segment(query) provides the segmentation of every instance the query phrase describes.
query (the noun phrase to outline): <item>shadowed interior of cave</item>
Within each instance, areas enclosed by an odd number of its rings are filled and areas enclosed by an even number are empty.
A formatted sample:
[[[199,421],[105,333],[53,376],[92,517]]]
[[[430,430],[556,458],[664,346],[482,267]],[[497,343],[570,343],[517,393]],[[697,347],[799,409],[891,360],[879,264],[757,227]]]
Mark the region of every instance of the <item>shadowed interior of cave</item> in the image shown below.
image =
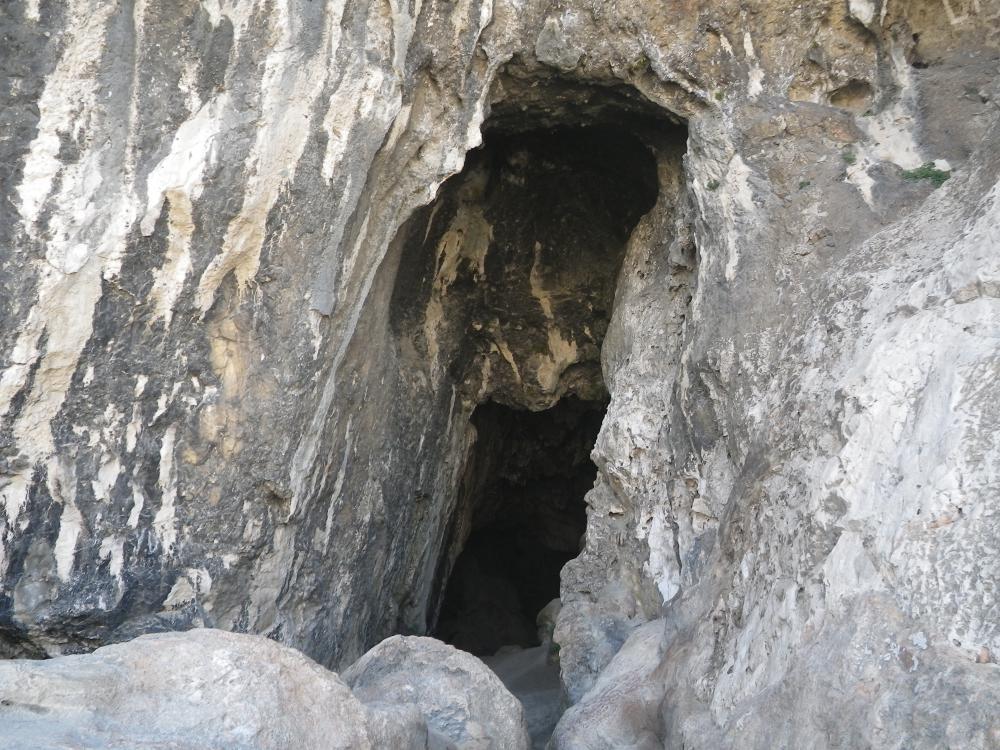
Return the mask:
[[[476,441],[465,461],[455,509],[447,527],[428,614],[428,630],[438,638],[477,655],[488,656],[504,646],[530,647],[539,643],[536,616],[558,594],[561,567],[579,554],[586,523],[584,496],[593,485],[597,470],[589,458],[609,399],[599,360],[627,242],[638,221],[657,201],[659,181],[654,147],[636,133],[650,133],[651,124],[640,114],[619,115],[616,123],[597,115],[594,124],[570,127],[549,123],[543,112],[526,119],[501,108],[479,149],[469,154],[464,171],[446,183],[405,246],[393,302],[397,331],[408,332],[408,349],[443,364],[470,414]]]
[[[464,171],[445,184],[403,253],[394,300],[397,330],[409,331],[410,350],[443,364],[468,410],[475,443],[466,460],[453,517],[449,519],[428,617],[431,634],[475,655],[491,655],[503,646],[537,646],[536,615],[559,594],[560,569],[579,553],[586,526],[584,495],[593,485],[597,470],[589,458],[609,399],[601,370],[600,349],[610,321],[617,281],[628,238],[639,220],[656,203],[659,184],[652,148],[630,132],[600,124],[584,127],[546,127],[488,130],[483,147],[469,155]]]
[[[434,201],[414,215],[400,237],[389,318],[398,346],[400,381],[414,399],[434,398],[430,422],[420,425],[416,451],[429,439],[448,448],[427,476],[434,477],[448,515],[439,519],[419,615],[424,621],[410,626],[483,658],[524,705],[534,748],[544,746],[562,710],[557,652],[551,642],[552,608],[539,628],[539,613],[560,596],[561,569],[581,552],[587,527],[586,497],[598,473],[590,457],[610,400],[601,365],[601,351],[611,320],[629,238],[665,188],[670,212],[680,197],[686,128],[631,90],[509,77],[484,127],[483,146],[467,154],[464,169],[441,186]],[[642,276],[650,265],[640,257],[630,262],[629,272]]]
[[[505,645],[528,647],[539,644],[535,617],[559,592],[560,568],[578,554],[586,523],[584,496],[593,484],[597,470],[589,457],[607,405],[602,401],[585,401],[567,396],[550,409],[534,412],[489,402],[478,407],[471,418],[477,433],[475,450],[465,470],[472,476],[474,500],[470,534],[448,580],[434,636],[477,655],[491,655]]]

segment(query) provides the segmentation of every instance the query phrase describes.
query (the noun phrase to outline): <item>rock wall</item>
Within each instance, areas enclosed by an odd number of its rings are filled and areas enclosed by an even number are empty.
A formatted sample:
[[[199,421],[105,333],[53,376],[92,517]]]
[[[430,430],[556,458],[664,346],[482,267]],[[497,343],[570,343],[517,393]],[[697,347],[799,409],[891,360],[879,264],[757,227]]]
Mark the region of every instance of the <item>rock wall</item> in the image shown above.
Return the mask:
[[[642,671],[643,709],[602,699],[614,721],[642,715],[647,738],[690,746],[988,746],[1000,731],[987,709],[996,702],[998,530],[998,188],[997,73],[1000,10],[992,0],[707,3],[486,0],[384,2],[24,0],[0,9],[2,99],[0,155],[0,632],[6,656],[72,653],[146,632],[201,624],[268,635],[338,668],[389,634],[425,632],[434,617],[434,588],[473,433],[467,425],[476,401],[504,391],[516,370],[539,407],[564,394],[598,349],[567,329],[504,359],[502,347],[485,359],[498,379],[465,377],[427,356],[428,337],[401,336],[394,302],[415,280],[405,259],[415,231],[430,233],[440,205],[438,253],[463,268],[496,250],[489,217],[446,207],[455,176],[485,135],[612,123],[645,145],[657,167],[658,197],[628,236],[600,355],[610,406],[594,454],[600,475],[590,495],[585,550],[564,571],[557,635],[567,696],[574,702],[627,674],[630,633],[663,659],[656,672]],[[659,645],[638,625],[663,618]],[[598,676],[625,643],[622,660],[603,682]]]

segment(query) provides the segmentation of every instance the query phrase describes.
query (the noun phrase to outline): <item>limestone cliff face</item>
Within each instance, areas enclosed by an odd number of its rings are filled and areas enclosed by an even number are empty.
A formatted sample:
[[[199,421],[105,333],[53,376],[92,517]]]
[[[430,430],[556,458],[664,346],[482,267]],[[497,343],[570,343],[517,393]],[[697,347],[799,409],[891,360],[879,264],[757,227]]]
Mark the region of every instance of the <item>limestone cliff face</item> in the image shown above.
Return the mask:
[[[541,409],[567,394],[611,400],[593,456],[599,468],[582,553],[564,569],[557,639],[569,699],[602,699],[606,712],[567,714],[555,740],[570,748],[600,720],[602,736],[689,746],[987,746],[998,741],[1000,486],[1000,134],[997,119],[1000,8],[994,0],[703,3],[500,0],[212,0],[191,1],[24,0],[0,8],[0,282],[0,642],[6,656],[72,653],[151,631],[201,625],[266,634],[337,668],[392,633],[425,633],[437,615],[440,582],[461,543],[462,474],[476,438],[469,416],[485,400]],[[514,221],[564,182],[563,225]],[[577,131],[581,160],[536,135]]]

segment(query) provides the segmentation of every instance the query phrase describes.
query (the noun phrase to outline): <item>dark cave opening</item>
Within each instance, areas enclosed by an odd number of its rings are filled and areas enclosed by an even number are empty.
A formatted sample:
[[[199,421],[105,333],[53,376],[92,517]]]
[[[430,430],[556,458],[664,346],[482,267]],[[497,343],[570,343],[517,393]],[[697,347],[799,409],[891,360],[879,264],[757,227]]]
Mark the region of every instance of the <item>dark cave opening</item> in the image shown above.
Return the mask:
[[[636,288],[662,277],[670,252],[686,264],[690,250],[674,221],[683,199],[683,162],[688,132],[683,122],[630,87],[587,84],[514,72],[503,77],[483,128],[483,145],[467,154],[463,170],[442,184],[434,200],[412,216],[393,248],[394,277],[388,320],[395,336],[400,396],[422,406],[410,446],[420,461],[410,512],[427,533],[411,537],[421,560],[421,575],[403,607],[405,631],[426,633],[482,658],[524,705],[534,748],[544,746],[563,709],[558,642],[554,637],[563,568],[582,553],[587,533],[587,496],[598,475],[591,456],[611,398],[602,365],[602,350],[613,322],[618,291],[634,296]],[[609,354],[619,358],[631,345],[628,333],[619,325]]]
[[[604,119],[585,126],[551,126],[542,118],[522,130],[501,114],[478,150],[469,154],[464,171],[445,185],[402,255],[401,268],[418,269],[408,285],[396,288],[397,327],[410,331],[411,350],[437,359],[460,394],[475,441],[462,469],[458,496],[445,532],[428,611],[428,630],[436,637],[477,655],[488,656],[504,646],[538,646],[537,614],[559,594],[561,568],[579,554],[586,525],[585,495],[593,485],[597,471],[590,457],[609,400],[601,367],[601,347],[611,320],[615,293],[628,239],[641,218],[655,205],[660,190],[655,140],[638,136],[649,131],[649,122],[635,114],[621,118],[633,128],[616,127]]]
[[[472,407],[489,400],[538,411],[549,407],[565,393],[592,400],[607,396],[600,368],[600,348],[611,317],[617,281],[629,236],[641,217],[655,205],[659,188],[655,150],[629,130],[602,123],[595,125],[486,130],[483,146],[468,154],[463,171],[443,184],[435,201],[415,216],[402,247],[391,309],[392,323],[415,370],[444,369],[466,404]],[[559,360],[543,365],[543,357]],[[572,354],[554,350],[572,348]]]
[[[552,408],[536,412],[508,407],[492,401],[478,406],[471,419],[477,433],[477,443],[466,467],[472,499],[471,529],[445,588],[434,636],[476,655],[491,655],[504,646],[530,647],[540,644],[535,616],[558,594],[561,567],[578,554],[586,525],[584,496],[593,484],[597,469],[589,458],[607,406],[605,401],[586,401],[570,396],[559,401]]]
[[[630,88],[511,77],[506,77],[483,127],[483,145],[467,154],[463,170],[442,184],[434,200],[412,216],[395,247],[395,275],[388,320],[396,338],[401,392],[414,403],[426,404],[426,421],[416,430],[415,451],[423,457],[416,498],[433,498],[440,513],[421,553],[426,567],[408,625],[477,655],[488,656],[504,646],[531,647],[540,643],[535,617],[559,594],[561,569],[579,554],[586,529],[586,496],[598,472],[589,458],[610,399],[600,360],[631,235],[666,190],[663,214],[671,216],[679,195],[686,130],[683,123]],[[642,276],[652,267],[649,260],[637,256],[627,270]]]

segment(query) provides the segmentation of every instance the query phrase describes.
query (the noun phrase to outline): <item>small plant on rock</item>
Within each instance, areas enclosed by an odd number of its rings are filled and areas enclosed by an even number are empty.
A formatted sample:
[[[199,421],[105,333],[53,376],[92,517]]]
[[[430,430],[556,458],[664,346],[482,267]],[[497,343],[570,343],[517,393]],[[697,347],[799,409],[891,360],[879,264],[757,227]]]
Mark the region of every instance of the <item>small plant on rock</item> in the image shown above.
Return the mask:
[[[706,183],[706,187],[709,191],[713,191],[717,190],[720,186],[720,181],[712,179]]]
[[[630,63],[629,68],[629,72],[633,74],[637,74],[647,70],[650,66],[650,59],[645,53],[641,53],[637,58]]]
[[[927,162],[920,166],[911,170],[904,170],[902,173],[903,178],[909,180],[930,180],[936,189],[941,186],[950,176],[950,172],[936,168],[933,162]]]

